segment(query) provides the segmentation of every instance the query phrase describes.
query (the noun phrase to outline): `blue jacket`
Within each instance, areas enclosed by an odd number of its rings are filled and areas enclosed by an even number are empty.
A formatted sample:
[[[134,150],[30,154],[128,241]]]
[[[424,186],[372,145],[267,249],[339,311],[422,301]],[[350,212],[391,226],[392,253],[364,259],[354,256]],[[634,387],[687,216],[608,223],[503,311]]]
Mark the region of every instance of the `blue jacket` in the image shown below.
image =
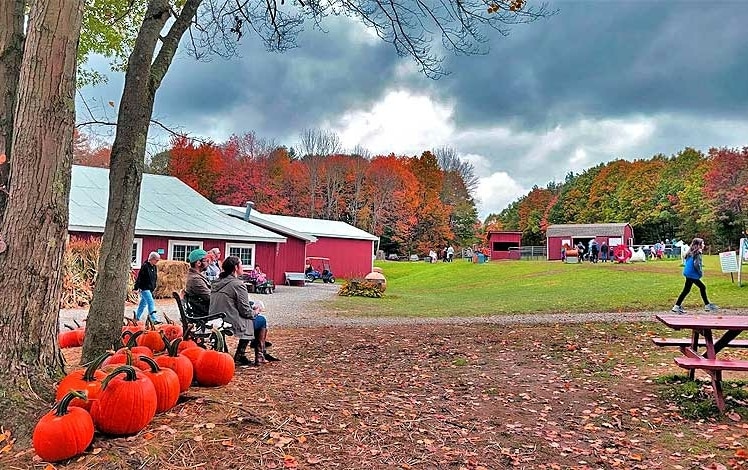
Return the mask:
[[[683,274],[686,278],[695,279],[701,279],[703,273],[701,259],[701,253],[697,253],[692,256],[690,254],[686,256],[685,265],[683,270]]]

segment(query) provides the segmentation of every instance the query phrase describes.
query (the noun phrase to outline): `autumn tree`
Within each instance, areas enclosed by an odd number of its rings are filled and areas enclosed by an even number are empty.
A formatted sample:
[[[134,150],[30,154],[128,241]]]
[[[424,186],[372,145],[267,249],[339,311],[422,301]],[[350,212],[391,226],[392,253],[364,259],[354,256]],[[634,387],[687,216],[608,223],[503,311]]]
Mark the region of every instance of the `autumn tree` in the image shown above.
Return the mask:
[[[73,164],[87,166],[103,168],[108,168],[110,160],[111,151],[110,147],[104,144],[96,144],[85,134],[76,129],[74,133],[73,146]]]
[[[4,1],[0,10],[0,38],[3,99],[0,108],[4,128],[0,146],[8,153],[11,179],[7,182],[7,197],[0,229],[7,246],[0,254],[0,267],[6,275],[0,276],[0,326],[0,366],[4,372],[0,377],[3,396],[0,400],[0,414],[6,423],[8,417],[28,416],[9,402],[15,397],[35,396],[50,397],[53,382],[62,372],[62,363],[57,342],[62,266],[68,223],[68,205],[72,160],[72,144],[75,116],[74,106],[76,53],[83,11],[83,0],[35,0],[30,2],[25,41],[16,26],[23,24],[24,2]],[[15,97],[8,98],[7,91],[13,87],[17,86]],[[8,103],[16,103],[11,122]],[[12,77],[14,64],[20,64],[16,78]],[[17,55],[22,44],[23,52],[19,63]]]
[[[717,234],[724,245],[734,245],[745,232],[748,219],[748,146],[741,149],[717,148],[710,149],[708,156],[708,170],[705,175],[704,186],[704,194],[710,201],[710,205],[714,208],[714,212]]]
[[[427,254],[431,249],[437,249],[447,243],[453,242],[454,237],[449,222],[449,216],[452,208],[442,202],[440,195],[443,189],[444,175],[438,163],[436,156],[430,151],[425,151],[420,156],[409,159],[409,170],[418,181],[417,192],[418,199],[415,211],[417,222],[413,229],[412,237],[407,244],[408,254],[415,253]]]

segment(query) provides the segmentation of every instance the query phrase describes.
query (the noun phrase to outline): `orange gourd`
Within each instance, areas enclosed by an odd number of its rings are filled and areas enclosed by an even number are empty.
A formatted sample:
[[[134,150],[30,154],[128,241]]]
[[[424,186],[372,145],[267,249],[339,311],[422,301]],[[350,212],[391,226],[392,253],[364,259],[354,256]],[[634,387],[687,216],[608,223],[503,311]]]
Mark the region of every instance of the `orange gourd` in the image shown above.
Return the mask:
[[[195,376],[199,385],[211,387],[226,385],[232,380],[235,372],[235,364],[232,356],[226,353],[222,352],[224,343],[223,335],[214,328],[212,332],[216,335],[215,350],[205,350],[197,359],[195,370]]]
[[[170,342],[164,335],[163,340],[165,344],[167,354],[156,357],[155,359],[158,365],[163,368],[167,368],[173,370],[176,374],[179,380],[180,388],[180,392],[186,391],[191,385],[194,375],[194,367],[190,359],[178,353],[178,346],[182,341],[180,337]]]
[[[44,415],[37,424],[34,430],[32,440],[35,452],[43,461],[55,462],[71,458],[84,452],[94,439],[94,425],[91,417],[85,409],[78,407],[69,407],[72,400],[86,400],[86,393],[78,391],[72,391],[65,394],[50,412]]]
[[[102,390],[97,401],[93,405],[91,409],[91,416],[97,429],[103,433],[113,435],[129,435],[134,434],[145,428],[151,421],[155,415],[157,407],[157,396],[153,382],[141,371],[130,366],[124,365],[116,369],[102,381]]]
[[[75,406],[90,410],[93,401],[97,399],[101,389],[101,382],[107,375],[99,369],[103,361],[113,353],[107,352],[89,363],[85,369],[75,370],[62,379],[58,385],[56,396],[56,400],[61,400],[70,392],[76,390],[80,390],[85,392],[87,399],[74,398],[68,405]]]

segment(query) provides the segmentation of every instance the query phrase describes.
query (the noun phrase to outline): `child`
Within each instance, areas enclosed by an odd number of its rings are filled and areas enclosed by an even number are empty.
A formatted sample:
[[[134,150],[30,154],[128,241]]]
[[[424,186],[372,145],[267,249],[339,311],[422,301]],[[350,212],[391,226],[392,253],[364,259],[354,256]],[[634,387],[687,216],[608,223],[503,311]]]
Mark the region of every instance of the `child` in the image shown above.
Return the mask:
[[[705,311],[709,312],[713,312],[719,309],[717,305],[710,303],[707,296],[706,287],[700,279],[703,275],[702,262],[702,252],[705,246],[702,238],[694,238],[690,246],[688,254],[686,256],[683,274],[686,279],[684,287],[681,293],[671,311],[680,314],[684,314],[685,312],[681,305],[683,301],[690,291],[694,283],[700,290],[701,296],[705,306]]]
[[[254,338],[251,344],[255,352],[255,366],[267,361],[272,362],[281,360],[277,358],[266,351],[266,347],[272,344],[266,340],[267,332],[267,321],[262,312],[264,312],[264,303],[261,301],[255,301],[252,308],[255,312],[256,316],[254,319]]]

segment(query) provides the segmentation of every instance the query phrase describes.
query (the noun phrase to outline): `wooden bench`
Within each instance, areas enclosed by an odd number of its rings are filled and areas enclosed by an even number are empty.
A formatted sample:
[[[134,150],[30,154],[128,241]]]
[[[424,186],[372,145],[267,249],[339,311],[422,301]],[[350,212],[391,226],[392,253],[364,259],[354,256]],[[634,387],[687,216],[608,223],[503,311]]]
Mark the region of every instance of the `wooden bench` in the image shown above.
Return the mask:
[[[306,275],[302,272],[285,272],[285,281],[286,285],[292,285],[292,283],[297,282],[301,284],[301,286],[305,286],[306,280]]]
[[[669,346],[678,347],[690,347],[692,340],[689,338],[671,338],[653,337],[652,340],[655,345],[663,347]],[[728,346],[738,348],[748,348],[748,340],[744,339],[735,339],[729,342]],[[704,347],[706,344],[705,338],[700,338],[697,345]]]
[[[675,357],[675,362],[678,366],[687,369],[701,369],[715,371],[729,370],[732,371],[748,371],[748,361],[744,360],[730,360],[708,359],[704,359],[685,357]]]

